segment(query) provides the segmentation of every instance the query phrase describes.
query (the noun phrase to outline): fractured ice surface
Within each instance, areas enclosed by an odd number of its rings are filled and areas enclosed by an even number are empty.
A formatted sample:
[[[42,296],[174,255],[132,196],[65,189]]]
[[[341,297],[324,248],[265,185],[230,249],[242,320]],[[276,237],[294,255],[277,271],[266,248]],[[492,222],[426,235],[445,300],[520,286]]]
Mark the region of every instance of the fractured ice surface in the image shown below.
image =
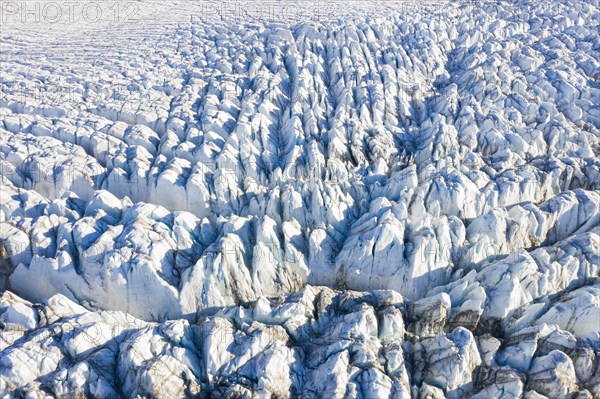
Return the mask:
[[[331,2],[313,20],[248,12],[235,16],[235,7],[208,19],[202,2],[140,2],[138,23],[30,24],[9,8],[1,35],[0,164],[0,393],[9,397],[185,397],[540,398],[600,398],[600,57],[597,0],[552,2],[353,3]]]

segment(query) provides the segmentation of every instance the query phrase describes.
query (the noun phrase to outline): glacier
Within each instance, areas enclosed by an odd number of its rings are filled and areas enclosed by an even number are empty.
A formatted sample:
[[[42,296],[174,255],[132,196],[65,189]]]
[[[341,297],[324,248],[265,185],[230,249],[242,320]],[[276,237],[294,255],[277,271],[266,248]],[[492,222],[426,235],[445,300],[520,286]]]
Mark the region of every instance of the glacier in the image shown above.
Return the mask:
[[[0,45],[0,396],[7,398],[230,398],[469,398],[600,399],[600,4],[599,0],[398,1],[235,2],[139,0],[115,4],[2,1]]]

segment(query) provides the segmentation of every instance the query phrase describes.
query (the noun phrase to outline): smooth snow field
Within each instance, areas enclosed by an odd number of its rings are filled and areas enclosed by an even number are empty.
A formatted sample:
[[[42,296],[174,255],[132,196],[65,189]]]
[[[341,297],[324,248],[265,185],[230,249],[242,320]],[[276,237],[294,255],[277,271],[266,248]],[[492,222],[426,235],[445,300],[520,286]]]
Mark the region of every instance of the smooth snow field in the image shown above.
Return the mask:
[[[92,1],[0,0],[0,398],[229,398],[600,399],[600,0],[425,1],[341,0],[280,1],[138,0]]]

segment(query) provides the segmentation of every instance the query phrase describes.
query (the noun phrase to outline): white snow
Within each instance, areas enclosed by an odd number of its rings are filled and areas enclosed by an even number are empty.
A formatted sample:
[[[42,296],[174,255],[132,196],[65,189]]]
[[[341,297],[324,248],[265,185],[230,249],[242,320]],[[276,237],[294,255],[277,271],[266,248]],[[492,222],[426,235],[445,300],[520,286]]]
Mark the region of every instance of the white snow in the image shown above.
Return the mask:
[[[132,2],[71,4],[43,0],[39,2],[1,2],[0,52],[0,397],[174,397],[531,398],[594,398],[600,396],[600,65],[598,0],[502,1],[284,1],[267,3],[141,0]]]

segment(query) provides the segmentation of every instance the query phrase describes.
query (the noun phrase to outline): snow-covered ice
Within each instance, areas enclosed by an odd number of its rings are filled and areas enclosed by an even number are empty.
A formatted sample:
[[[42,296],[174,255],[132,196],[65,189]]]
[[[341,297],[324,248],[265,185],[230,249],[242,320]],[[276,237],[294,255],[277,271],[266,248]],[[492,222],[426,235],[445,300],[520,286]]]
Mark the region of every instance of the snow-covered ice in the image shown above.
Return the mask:
[[[307,398],[600,398],[600,3],[596,0],[414,2],[410,1],[218,2],[207,1],[43,2],[1,2],[0,64],[0,397],[174,398],[178,397]]]

